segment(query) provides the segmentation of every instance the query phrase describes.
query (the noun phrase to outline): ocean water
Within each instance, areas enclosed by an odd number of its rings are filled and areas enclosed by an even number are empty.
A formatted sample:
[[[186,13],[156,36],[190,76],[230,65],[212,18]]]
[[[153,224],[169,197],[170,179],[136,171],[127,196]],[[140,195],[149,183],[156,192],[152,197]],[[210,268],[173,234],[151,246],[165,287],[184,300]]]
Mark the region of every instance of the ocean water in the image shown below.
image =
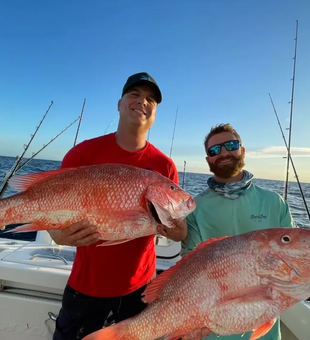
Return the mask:
[[[297,182],[289,182],[288,196],[287,200],[291,210],[294,219],[297,225],[301,227],[310,227],[309,219],[300,192]],[[205,174],[187,173],[179,173],[179,182],[182,187],[184,182],[184,189],[189,193],[194,196],[207,188],[207,180],[209,175]],[[60,161],[33,159],[17,173],[20,174],[24,174],[57,169],[60,165]],[[284,191],[284,181],[269,180],[263,179],[258,179],[254,178],[252,182],[262,187],[276,192],[282,196]],[[12,168],[15,162],[15,158],[0,156],[0,184],[1,184],[5,174]],[[310,208],[310,183],[301,183],[301,186],[309,208]],[[16,193],[9,188],[8,188],[4,196],[6,197]]]

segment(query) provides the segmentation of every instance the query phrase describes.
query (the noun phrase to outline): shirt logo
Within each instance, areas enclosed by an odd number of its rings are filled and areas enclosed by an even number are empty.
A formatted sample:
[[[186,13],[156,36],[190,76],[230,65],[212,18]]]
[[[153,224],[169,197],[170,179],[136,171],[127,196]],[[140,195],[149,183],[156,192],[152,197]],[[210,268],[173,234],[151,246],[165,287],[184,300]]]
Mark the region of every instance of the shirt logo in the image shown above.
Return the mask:
[[[267,217],[266,215],[262,214],[256,215],[252,214],[250,217],[250,219],[255,221],[256,222],[261,222],[261,221],[266,219]]]

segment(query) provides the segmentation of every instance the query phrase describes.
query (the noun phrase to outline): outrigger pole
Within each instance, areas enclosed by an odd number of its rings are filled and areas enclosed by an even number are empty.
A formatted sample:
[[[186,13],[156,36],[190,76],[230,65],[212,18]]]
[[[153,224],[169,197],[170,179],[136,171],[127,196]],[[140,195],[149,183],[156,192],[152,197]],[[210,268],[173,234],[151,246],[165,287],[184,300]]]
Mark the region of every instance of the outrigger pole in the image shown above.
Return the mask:
[[[299,181],[299,177],[298,177],[297,173],[293,160],[289,151],[288,145],[286,139],[280,122],[278,116],[276,109],[271,96],[269,92],[269,95],[274,112],[276,116],[277,120],[286,148],[288,152],[289,161],[290,161],[295,174],[295,177],[297,181],[300,191],[302,197],[307,213],[310,222],[310,214],[308,206],[302,189],[301,185]]]
[[[296,27],[295,46],[295,50],[293,60],[294,60],[293,73],[292,82],[291,101],[289,102],[290,106],[290,122],[288,130],[289,130],[289,134],[287,152],[288,150],[287,160],[287,164],[286,179],[284,193],[284,199],[287,200],[288,184],[289,171],[290,159],[291,138],[292,126],[293,106],[294,95],[295,79],[296,62],[297,54],[297,47],[298,27],[298,20],[296,20]]]
[[[24,144],[24,150],[21,156],[16,158],[16,160],[15,164],[12,168],[8,176],[5,176],[4,180],[1,184],[0,188],[0,198],[1,198],[6,190],[8,185],[8,181],[18,170],[20,164],[22,160],[30,145],[39,129],[46,117],[49,111],[53,104],[53,101],[51,101],[51,103],[42,118],[39,124],[36,128],[33,134],[31,134],[31,137],[28,143],[26,144]]]
[[[54,137],[46,144],[42,145],[44,146],[36,152],[32,154],[31,158],[30,158],[19,167],[18,168],[16,172],[20,170],[20,169],[26,165],[38,154],[43,150],[57,138],[63,133],[76,122],[80,119],[80,116],[76,119],[64,129]]]
[[[106,129],[104,133],[104,135],[107,133],[108,129],[113,123],[116,119],[117,118],[113,118],[106,128]]]
[[[0,199],[4,194],[8,186],[8,183],[10,179],[11,178],[20,170],[26,165],[37,155],[62,134],[70,127],[76,122],[79,120],[81,121],[81,116],[80,116],[76,119],[64,129],[50,140],[48,143],[43,145],[43,147],[36,152],[32,154],[32,155],[28,160],[21,164],[20,164],[34,137],[46,116],[48,112],[53,104],[52,100],[51,104],[40,122],[40,123],[38,127],[37,126],[35,132],[31,136],[29,143],[24,145],[24,150],[21,156],[17,158],[15,163],[10,171],[5,177],[3,181],[0,186]],[[85,103],[85,99],[84,102],[84,106],[83,104],[82,114],[83,112]],[[75,137],[77,138],[78,133]]]
[[[184,190],[185,188],[185,176],[186,166],[186,162],[184,159],[183,177],[182,189]]]
[[[178,113],[178,109],[177,107],[175,119],[174,126],[173,134],[171,144],[170,153],[169,157],[171,158],[173,146],[174,137],[175,133],[176,125]]]
[[[80,128],[80,126],[84,112],[85,102],[86,104],[86,99],[84,99],[83,105],[82,107],[81,114],[79,118],[79,121],[77,129],[75,138],[73,146],[75,146],[77,141],[78,136]]]

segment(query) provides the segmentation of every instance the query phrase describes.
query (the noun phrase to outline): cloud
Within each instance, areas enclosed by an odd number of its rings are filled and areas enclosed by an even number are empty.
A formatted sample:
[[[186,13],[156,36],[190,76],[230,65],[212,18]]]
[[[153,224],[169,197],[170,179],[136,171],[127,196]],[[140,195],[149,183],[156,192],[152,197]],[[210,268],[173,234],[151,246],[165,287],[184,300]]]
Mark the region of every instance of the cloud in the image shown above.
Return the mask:
[[[287,150],[285,146],[270,146],[259,150],[246,152],[246,158],[273,158],[286,157],[287,155]],[[296,157],[304,158],[309,157],[310,159],[310,148],[306,147],[291,147],[291,154],[292,158],[298,158]]]

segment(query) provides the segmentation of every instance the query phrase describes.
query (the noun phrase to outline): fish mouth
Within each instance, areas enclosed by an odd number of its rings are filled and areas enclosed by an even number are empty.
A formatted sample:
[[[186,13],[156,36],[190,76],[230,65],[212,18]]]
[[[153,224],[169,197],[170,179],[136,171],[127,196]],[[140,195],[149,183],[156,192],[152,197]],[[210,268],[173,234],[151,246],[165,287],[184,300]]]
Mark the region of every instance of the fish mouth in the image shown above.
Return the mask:
[[[157,223],[162,224],[162,221],[160,219],[155,207],[152,203],[153,202],[148,201],[148,209],[151,215]]]

